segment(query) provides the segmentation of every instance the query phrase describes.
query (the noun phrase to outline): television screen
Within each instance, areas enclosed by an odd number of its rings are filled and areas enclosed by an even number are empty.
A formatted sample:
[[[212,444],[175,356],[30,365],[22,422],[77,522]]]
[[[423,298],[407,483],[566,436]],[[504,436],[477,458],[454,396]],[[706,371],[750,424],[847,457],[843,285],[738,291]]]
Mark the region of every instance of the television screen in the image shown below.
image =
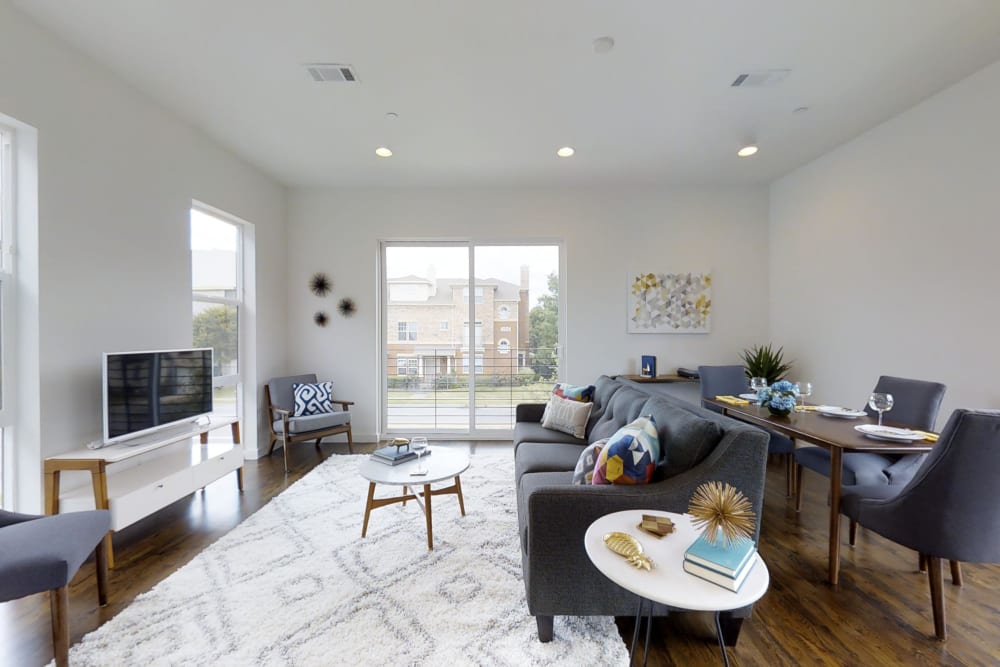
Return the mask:
[[[191,421],[212,411],[213,385],[212,348],[104,354],[103,380],[104,390],[104,442],[110,443],[176,423]]]

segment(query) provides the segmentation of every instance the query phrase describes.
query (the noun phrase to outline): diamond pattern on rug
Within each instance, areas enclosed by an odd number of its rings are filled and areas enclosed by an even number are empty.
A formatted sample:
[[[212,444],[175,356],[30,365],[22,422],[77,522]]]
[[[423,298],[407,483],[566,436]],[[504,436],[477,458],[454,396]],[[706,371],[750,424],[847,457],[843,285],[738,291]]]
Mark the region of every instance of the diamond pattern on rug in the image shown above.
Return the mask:
[[[522,578],[513,482],[513,454],[507,450],[481,450],[471,456],[471,467],[461,476],[467,516],[461,517],[455,496],[434,496],[434,551],[427,551],[424,515],[412,502],[373,510],[366,539],[359,537],[368,483],[356,471],[363,456],[333,456],[114,617],[70,649],[72,665],[173,665],[222,667],[232,665],[627,665],[629,656],[611,617],[556,617],[553,642],[538,643],[534,618],[528,614]],[[377,486],[378,497],[398,494],[399,487]]]

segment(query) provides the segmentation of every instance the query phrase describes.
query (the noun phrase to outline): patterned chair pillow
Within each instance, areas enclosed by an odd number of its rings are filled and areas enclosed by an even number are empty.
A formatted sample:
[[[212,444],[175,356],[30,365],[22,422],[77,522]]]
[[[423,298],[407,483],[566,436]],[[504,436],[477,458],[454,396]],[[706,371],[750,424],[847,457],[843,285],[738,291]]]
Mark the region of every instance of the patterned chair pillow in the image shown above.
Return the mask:
[[[330,413],[334,412],[332,401],[333,390],[331,382],[320,382],[318,383],[297,383],[293,385],[294,403],[293,417]]]
[[[588,484],[592,484],[593,473],[599,456],[602,450],[607,443],[609,439],[602,439],[587,446],[581,453],[573,474],[572,483],[577,485]]]
[[[543,417],[542,426],[547,429],[556,430],[572,435],[577,438],[584,438],[587,423],[593,404],[580,402],[562,398],[553,395],[550,399]]]
[[[660,446],[656,423],[652,416],[643,416],[620,428],[608,441],[607,446],[602,449],[596,463],[592,480],[592,484],[646,484],[653,478],[660,456]]]

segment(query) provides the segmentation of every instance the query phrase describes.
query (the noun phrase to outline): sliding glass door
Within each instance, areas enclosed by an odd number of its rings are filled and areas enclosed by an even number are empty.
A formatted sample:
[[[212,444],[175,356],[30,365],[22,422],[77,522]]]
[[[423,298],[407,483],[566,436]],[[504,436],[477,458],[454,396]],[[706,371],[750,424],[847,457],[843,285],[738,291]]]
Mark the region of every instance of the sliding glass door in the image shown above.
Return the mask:
[[[516,403],[544,399],[558,371],[559,245],[477,245],[470,243],[387,243],[382,244],[382,321],[381,344],[383,406],[380,432],[391,434],[418,433],[468,435],[488,433],[498,435],[513,428]]]

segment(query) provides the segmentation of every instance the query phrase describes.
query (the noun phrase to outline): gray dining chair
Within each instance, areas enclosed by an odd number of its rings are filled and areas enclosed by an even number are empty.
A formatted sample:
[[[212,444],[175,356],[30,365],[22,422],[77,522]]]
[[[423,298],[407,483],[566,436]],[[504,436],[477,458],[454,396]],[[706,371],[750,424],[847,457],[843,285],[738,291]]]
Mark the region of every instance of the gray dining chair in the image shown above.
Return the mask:
[[[53,649],[57,667],[68,666],[69,632],[68,585],[90,553],[95,552],[99,605],[107,605],[107,536],[110,529],[110,513],[106,510],[75,512],[50,516],[27,515],[0,510],[0,603],[49,590],[50,597]]]
[[[749,381],[743,365],[731,365],[709,366],[698,366],[701,389],[702,407],[721,413],[723,409],[715,405],[706,403],[705,399],[712,399],[720,395],[736,395],[749,392]],[[793,440],[785,435],[765,429],[770,436],[768,454],[781,457],[784,461],[786,477],[786,495],[791,495],[794,488],[794,480],[793,453],[795,449]]]
[[[884,413],[885,422],[922,430],[933,430],[946,387],[941,383],[887,376],[881,376],[872,392],[892,393],[895,402],[891,411]],[[844,487],[859,485],[883,485],[901,487],[911,479],[925,458],[926,454],[902,455],[886,455],[870,452],[844,453],[842,460],[842,483]],[[796,468],[796,511],[801,510],[803,468],[807,468],[822,475],[830,477],[830,454],[828,450],[817,446],[799,447],[795,452]],[[876,414],[866,403],[864,409],[870,416]]]
[[[880,485],[855,487],[846,491],[841,501],[841,512],[859,524],[899,544],[915,550],[926,560],[936,636],[943,641],[946,637],[946,620],[942,584],[942,561],[1000,563],[1000,503],[993,502],[994,490],[1000,475],[1000,411],[977,411],[960,409],[953,412],[938,441],[908,484],[902,487]]]

